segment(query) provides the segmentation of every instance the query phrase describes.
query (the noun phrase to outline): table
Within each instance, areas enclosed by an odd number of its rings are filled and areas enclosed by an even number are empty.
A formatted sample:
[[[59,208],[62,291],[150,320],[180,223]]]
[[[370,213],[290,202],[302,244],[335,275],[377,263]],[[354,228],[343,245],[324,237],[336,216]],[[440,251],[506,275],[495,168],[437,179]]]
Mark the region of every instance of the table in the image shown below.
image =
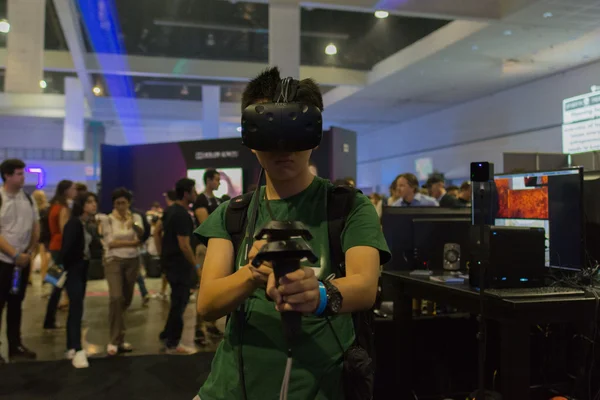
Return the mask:
[[[485,300],[485,318],[499,322],[501,347],[500,368],[501,380],[500,391],[505,400],[529,400],[530,376],[530,329],[532,325],[547,323],[565,323],[592,319],[595,311],[596,299],[592,294],[577,296],[562,296],[512,299],[503,299],[487,296]],[[427,277],[412,276],[406,271],[383,271],[383,277],[393,288],[394,317],[395,341],[397,388],[400,398],[410,398],[412,373],[410,362],[402,362],[402,360],[411,360],[413,351],[412,340],[412,298],[425,299],[447,304],[473,314],[480,314],[480,294],[467,284],[449,284],[432,281]]]

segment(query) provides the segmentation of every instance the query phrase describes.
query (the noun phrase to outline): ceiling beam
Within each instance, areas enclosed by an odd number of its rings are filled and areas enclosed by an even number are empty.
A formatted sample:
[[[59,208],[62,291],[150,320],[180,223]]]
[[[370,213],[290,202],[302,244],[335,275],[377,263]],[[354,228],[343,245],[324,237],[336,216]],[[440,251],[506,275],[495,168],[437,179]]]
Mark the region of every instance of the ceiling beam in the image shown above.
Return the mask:
[[[89,73],[86,69],[85,59],[86,55],[86,51],[83,40],[83,33],[80,27],[77,11],[73,0],[53,0],[54,5],[68,46],[70,55],[72,59],[72,66],[81,82],[83,88],[84,94],[90,108],[92,108],[95,98],[92,90],[93,86]]]

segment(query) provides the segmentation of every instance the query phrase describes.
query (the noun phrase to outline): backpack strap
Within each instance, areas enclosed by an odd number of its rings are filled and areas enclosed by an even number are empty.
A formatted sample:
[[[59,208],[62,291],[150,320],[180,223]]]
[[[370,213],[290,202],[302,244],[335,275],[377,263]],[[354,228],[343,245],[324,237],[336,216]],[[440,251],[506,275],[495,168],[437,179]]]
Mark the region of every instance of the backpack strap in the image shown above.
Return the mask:
[[[237,260],[238,253],[243,240],[248,222],[248,211],[254,192],[249,192],[231,199],[225,212],[225,224],[226,230],[231,237],[234,249],[234,260]]]
[[[345,256],[343,250],[341,236],[345,226],[346,220],[352,210],[356,193],[363,193],[359,190],[348,186],[335,186],[329,190],[327,204],[328,236],[329,240],[330,258],[335,272],[341,277],[345,276]]]

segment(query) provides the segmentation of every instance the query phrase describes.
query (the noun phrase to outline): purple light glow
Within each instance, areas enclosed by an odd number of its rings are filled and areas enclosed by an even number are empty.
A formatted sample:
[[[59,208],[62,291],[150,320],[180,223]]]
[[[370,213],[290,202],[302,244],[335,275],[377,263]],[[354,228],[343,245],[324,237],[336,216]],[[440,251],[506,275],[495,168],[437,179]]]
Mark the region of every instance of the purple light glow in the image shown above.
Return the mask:
[[[43,169],[39,167],[30,167],[32,168],[27,168],[27,173],[37,174],[37,180],[38,182],[36,186],[37,189],[42,189],[45,185],[45,173]]]

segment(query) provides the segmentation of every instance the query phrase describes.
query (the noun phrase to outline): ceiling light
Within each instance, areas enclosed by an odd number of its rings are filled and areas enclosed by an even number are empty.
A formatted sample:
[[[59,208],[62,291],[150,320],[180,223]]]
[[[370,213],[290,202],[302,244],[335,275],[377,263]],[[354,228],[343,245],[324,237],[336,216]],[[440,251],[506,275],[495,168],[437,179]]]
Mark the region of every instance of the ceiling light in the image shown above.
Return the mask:
[[[230,89],[227,89],[226,93],[225,91],[225,97],[231,97],[233,94]]]
[[[8,21],[6,19],[2,19],[1,21],[0,19],[0,33],[9,33],[10,29],[10,25]]]
[[[207,34],[206,45],[210,47],[215,45],[215,41],[214,37],[212,33]]]
[[[552,12],[545,12],[543,15],[544,18],[549,18],[553,17],[553,16]]]
[[[480,48],[476,45],[473,45],[472,48],[473,51],[478,51],[479,49]]]
[[[241,132],[242,131],[242,127],[237,127],[236,130],[237,132]]]
[[[325,49],[325,53],[328,55],[336,55],[337,53],[337,47],[333,44],[328,44]]]
[[[593,92],[600,91],[600,85],[592,85],[590,89],[592,93]]]
[[[39,84],[40,88],[45,89],[47,88],[47,82],[44,80],[40,80]]]
[[[187,96],[189,93],[188,87],[185,85],[184,85],[181,90],[181,92],[180,92],[182,96]]]
[[[96,96],[100,96],[102,94],[102,90],[99,86],[95,86],[94,88],[93,86],[93,92]]]
[[[508,36],[512,35],[512,31],[510,30],[506,30],[502,33],[506,36]]]
[[[377,10],[379,11],[375,11],[374,15],[376,18],[383,19],[387,18],[389,16],[389,12],[382,10]]]

